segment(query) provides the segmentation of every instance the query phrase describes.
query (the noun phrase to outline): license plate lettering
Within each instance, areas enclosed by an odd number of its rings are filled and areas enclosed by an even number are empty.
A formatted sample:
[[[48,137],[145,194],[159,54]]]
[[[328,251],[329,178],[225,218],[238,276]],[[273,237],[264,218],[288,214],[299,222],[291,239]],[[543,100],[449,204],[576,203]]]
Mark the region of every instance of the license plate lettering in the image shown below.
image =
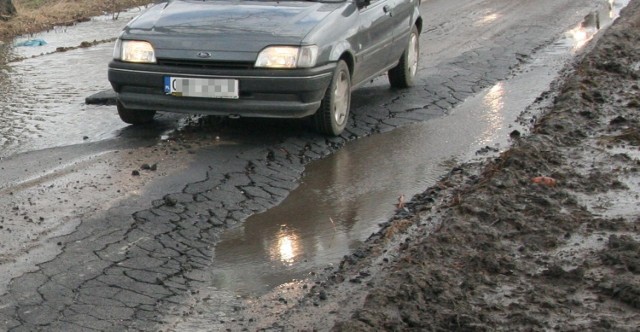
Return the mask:
[[[168,76],[164,78],[164,93],[175,96],[188,97],[211,98],[217,98],[238,99],[239,95],[238,80],[232,79],[217,79],[195,78],[169,77]]]

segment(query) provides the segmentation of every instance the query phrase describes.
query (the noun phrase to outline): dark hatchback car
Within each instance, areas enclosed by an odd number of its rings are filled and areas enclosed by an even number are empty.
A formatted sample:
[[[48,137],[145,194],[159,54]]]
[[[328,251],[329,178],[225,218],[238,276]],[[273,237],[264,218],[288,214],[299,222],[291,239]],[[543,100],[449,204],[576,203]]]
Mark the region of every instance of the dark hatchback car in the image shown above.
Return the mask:
[[[317,131],[330,135],[339,135],[345,128],[348,118],[352,91],[376,76],[387,73],[392,87],[404,88],[412,85],[417,71],[419,50],[419,36],[422,26],[418,0],[312,0],[308,1],[216,0],[174,0],[154,5],[127,25],[116,42],[113,61],[109,65],[108,78],[117,95],[117,108],[122,121],[136,125],[152,121],[156,111],[193,113],[242,117],[298,118],[312,117]]]

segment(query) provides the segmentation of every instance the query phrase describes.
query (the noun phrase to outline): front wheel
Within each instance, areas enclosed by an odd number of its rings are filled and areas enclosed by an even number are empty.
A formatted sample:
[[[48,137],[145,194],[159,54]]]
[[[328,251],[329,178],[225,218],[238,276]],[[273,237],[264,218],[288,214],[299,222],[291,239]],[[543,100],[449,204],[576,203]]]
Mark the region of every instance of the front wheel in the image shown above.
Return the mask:
[[[117,106],[118,113],[122,121],[129,124],[136,125],[152,122],[156,112],[155,110],[145,110],[131,109],[125,108],[119,100]]]
[[[388,71],[388,76],[391,87],[396,88],[405,88],[413,86],[414,84],[416,74],[419,60],[419,33],[417,27],[413,26],[407,47],[403,53],[397,66],[396,66]]]
[[[349,69],[345,61],[340,60],[337,65],[330,84],[322,100],[320,108],[316,112],[314,116],[315,129],[322,134],[337,136],[341,134],[346,126],[350,109],[351,89],[351,81]]]

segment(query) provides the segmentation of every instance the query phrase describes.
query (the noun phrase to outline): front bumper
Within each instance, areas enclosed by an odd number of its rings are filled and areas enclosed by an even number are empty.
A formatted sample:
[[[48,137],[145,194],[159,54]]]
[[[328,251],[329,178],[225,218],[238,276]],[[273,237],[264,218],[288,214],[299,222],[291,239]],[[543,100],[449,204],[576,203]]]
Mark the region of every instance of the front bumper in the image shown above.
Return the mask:
[[[329,84],[335,67],[334,63],[319,67],[307,69],[284,70],[264,69],[219,69],[185,68],[173,66],[164,66],[149,64],[135,64],[112,61],[109,65],[108,78],[118,97],[118,101],[127,109],[142,109],[171,112],[252,117],[299,118],[314,114],[318,108]],[[200,98],[171,96],[164,93],[164,76],[173,76],[203,78],[231,78],[239,80],[239,99]]]

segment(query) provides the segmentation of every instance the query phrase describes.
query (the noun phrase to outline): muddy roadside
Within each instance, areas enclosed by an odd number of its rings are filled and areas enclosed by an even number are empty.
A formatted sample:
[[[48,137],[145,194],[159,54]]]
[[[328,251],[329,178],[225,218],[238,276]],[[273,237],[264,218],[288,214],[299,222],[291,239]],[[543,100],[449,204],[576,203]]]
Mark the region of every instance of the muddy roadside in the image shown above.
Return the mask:
[[[632,0],[620,18],[581,55],[550,92],[540,97],[539,103],[550,105],[532,124],[531,134],[512,132],[513,146],[498,157],[482,162],[459,165],[433,186],[398,208],[397,215],[337,266],[318,273],[314,279],[289,286],[303,289],[304,297],[282,288],[237,308],[238,316],[226,323],[229,330],[289,331],[294,330],[374,331],[419,330],[605,330],[634,331],[640,327],[640,74],[640,1]]]

